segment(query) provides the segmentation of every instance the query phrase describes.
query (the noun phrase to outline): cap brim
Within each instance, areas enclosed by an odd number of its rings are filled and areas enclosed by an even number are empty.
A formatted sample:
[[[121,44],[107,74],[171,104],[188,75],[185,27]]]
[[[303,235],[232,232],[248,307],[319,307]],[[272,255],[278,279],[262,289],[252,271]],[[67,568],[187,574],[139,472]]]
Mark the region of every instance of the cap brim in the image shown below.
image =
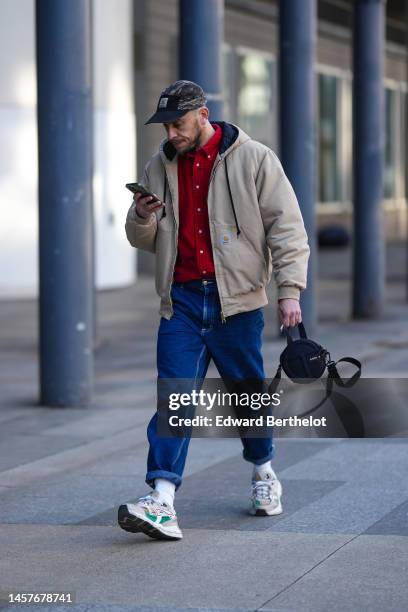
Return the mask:
[[[189,111],[187,110],[176,110],[172,111],[159,111],[150,117],[149,120],[145,122],[145,125],[153,123],[169,123],[175,121],[181,117]]]

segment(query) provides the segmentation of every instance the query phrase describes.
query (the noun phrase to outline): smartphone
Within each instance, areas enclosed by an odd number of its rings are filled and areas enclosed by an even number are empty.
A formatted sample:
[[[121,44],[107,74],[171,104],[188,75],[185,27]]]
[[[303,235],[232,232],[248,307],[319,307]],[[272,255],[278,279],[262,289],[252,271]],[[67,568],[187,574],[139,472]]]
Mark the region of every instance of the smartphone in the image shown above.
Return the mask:
[[[139,193],[143,195],[144,197],[149,196],[156,198],[155,197],[155,196],[144,187],[138,183],[130,183],[126,184],[126,186],[127,190],[128,189],[133,193]]]

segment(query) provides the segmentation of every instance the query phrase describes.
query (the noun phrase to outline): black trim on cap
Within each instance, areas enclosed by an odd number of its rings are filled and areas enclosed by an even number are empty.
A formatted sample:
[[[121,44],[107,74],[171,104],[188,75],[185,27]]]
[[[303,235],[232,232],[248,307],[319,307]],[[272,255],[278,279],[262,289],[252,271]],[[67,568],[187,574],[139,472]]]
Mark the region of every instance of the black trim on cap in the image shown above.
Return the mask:
[[[161,110],[163,111],[158,111],[153,115],[146,121],[145,125],[153,123],[165,123],[165,122],[169,123],[174,121],[178,119],[184,115],[189,111],[187,110]]]

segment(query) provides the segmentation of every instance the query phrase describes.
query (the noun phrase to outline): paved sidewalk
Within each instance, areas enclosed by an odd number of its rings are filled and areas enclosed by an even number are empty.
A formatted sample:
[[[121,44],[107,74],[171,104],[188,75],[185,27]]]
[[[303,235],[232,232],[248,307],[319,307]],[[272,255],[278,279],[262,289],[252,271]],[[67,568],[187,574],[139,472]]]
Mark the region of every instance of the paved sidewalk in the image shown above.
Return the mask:
[[[151,279],[143,279],[134,287],[98,295],[99,332],[96,354],[96,387],[93,405],[85,409],[57,409],[38,407],[36,305],[33,300],[0,302],[0,372],[2,393],[0,399],[0,592],[75,592],[76,605],[48,607],[52,610],[238,610],[334,612],[363,610],[402,611],[408,609],[408,451],[406,439],[311,439],[278,438],[274,466],[282,481],[284,513],[277,517],[250,517],[246,512],[249,495],[250,465],[242,461],[240,441],[232,439],[192,440],[185,478],[177,498],[177,509],[185,538],[180,542],[157,542],[141,534],[128,534],[116,526],[117,505],[145,493],[146,427],[155,405],[155,344],[158,302]],[[387,308],[381,322],[348,321],[348,280],[340,274],[333,277],[323,274],[319,285],[321,309],[320,341],[330,347],[337,358],[349,353],[363,359],[365,376],[407,377],[408,359],[408,310],[399,276],[389,282]],[[264,349],[267,372],[273,374],[283,342],[275,338],[273,308],[268,309]],[[2,601],[0,609],[15,609]]]

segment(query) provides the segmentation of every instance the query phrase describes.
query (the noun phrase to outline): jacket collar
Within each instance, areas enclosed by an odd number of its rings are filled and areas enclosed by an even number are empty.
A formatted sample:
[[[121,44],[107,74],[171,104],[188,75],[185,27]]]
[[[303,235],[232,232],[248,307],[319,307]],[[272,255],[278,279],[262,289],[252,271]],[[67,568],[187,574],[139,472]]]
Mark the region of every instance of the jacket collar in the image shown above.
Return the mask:
[[[219,155],[221,155],[227,151],[236,141],[239,135],[239,129],[235,125],[225,122],[218,121],[214,123],[216,123],[221,127],[222,131],[222,138],[220,144],[219,151]],[[169,161],[173,160],[177,153],[175,147],[168,140],[164,140],[162,144],[162,149],[165,155]]]

